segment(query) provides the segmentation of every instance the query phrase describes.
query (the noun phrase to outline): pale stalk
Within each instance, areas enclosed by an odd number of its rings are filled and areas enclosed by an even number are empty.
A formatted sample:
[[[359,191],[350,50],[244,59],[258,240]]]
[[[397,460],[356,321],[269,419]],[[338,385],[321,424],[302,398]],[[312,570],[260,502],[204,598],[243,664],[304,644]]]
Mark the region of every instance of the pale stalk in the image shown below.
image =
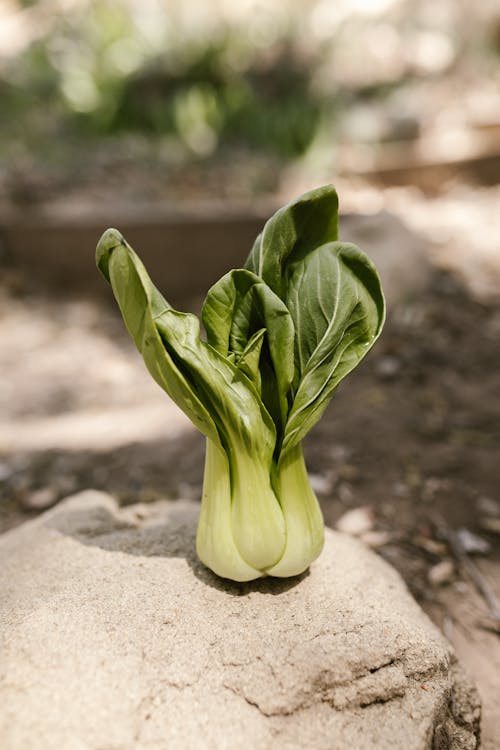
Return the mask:
[[[234,539],[237,549],[247,563],[261,571],[277,563],[284,551],[286,542],[286,526],[281,507],[271,485],[270,468],[254,448],[251,452],[238,442],[231,457],[232,513],[232,524]]]
[[[233,534],[231,508],[231,485],[228,458],[223,449],[207,438],[202,501],[197,533],[196,546],[198,556],[203,563],[219,576],[237,581],[248,581],[260,577],[264,573],[245,562],[236,545]]]
[[[319,504],[310,484],[303,456],[301,443],[287,452],[279,464],[276,479],[276,489],[286,524],[286,545],[282,556],[276,564],[266,569],[268,576],[287,577],[297,575],[305,571],[321,552],[324,544],[324,522]]]

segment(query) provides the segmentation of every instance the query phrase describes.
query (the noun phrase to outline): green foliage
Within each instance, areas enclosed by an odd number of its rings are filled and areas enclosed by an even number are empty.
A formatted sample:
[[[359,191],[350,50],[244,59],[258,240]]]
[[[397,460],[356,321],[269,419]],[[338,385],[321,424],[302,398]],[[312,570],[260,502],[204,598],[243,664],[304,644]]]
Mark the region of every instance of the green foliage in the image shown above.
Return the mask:
[[[246,29],[220,21],[216,27],[198,35],[188,33],[175,19],[175,13],[164,15],[157,8],[156,30],[138,20],[125,5],[94,0],[52,19],[45,34],[38,37],[0,73],[0,91],[9,126],[20,117],[31,119],[31,128],[47,133],[56,119],[58,131],[104,136],[132,133],[175,138],[181,147],[199,157],[209,156],[222,144],[252,147],[290,157],[300,155],[308,147],[320,124],[324,103],[313,91],[312,80],[320,56],[305,58],[289,28],[281,28],[271,50],[249,42]],[[51,111],[52,123],[48,123],[35,109],[43,104],[44,112]]]
[[[300,442],[319,419],[340,381],[361,361],[380,333],[385,315],[384,300],[377,272],[368,258],[354,245],[337,242],[337,194],[331,185],[310,192],[280,210],[266,224],[250,254],[245,268],[229,272],[209,290],[201,313],[208,340],[201,340],[197,317],[173,310],[153,285],[141,261],[116,230],[107,230],[97,248],[97,264],[112,287],[129,331],[155,380],[176,402],[208,440],[202,508],[197,539],[198,556],[220,576],[244,581],[263,575],[287,576],[302,573],[321,551],[324,527],[318,503],[309,484]]]

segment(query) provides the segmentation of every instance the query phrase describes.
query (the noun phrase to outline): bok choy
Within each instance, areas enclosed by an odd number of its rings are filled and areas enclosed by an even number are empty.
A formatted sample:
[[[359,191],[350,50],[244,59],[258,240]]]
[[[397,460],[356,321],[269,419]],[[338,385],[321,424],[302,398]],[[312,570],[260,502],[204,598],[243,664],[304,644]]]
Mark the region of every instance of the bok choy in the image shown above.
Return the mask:
[[[380,334],[386,311],[379,277],[370,259],[354,245],[338,241],[338,198],[333,186],[328,185],[306,193],[274,214],[256,240],[244,267],[228,272],[208,291],[201,314],[206,337],[202,339],[198,317],[174,310],[154,286],[142,262],[118,231],[109,228],[98,243],[96,265],[111,285],[127,327],[153,378],[175,401],[207,439],[202,502],[197,535],[197,551],[201,560],[219,576],[242,582],[266,575],[285,577],[301,574],[320,553],[323,545],[323,518],[307,476],[301,441],[320,418],[340,381],[360,362]]]

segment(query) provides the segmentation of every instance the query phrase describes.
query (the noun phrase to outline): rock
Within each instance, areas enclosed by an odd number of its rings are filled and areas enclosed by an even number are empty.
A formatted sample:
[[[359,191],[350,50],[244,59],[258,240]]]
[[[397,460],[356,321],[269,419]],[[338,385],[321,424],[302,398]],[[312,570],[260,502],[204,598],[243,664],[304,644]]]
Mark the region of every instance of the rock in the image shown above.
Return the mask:
[[[487,516],[500,517],[500,505],[497,501],[492,498],[485,496],[481,496],[476,503],[478,512]]]
[[[428,579],[430,584],[434,586],[440,586],[449,583],[454,575],[455,569],[453,562],[451,560],[445,559],[434,565],[428,570]]]
[[[322,495],[327,495],[332,491],[333,485],[332,477],[327,475],[319,474],[315,474],[309,473],[309,479],[310,483],[315,493]]]
[[[468,529],[462,527],[457,530],[456,535],[459,543],[465,553],[472,555],[488,555],[491,551],[491,546],[489,542],[478,535],[472,532]]]
[[[393,356],[386,355],[379,358],[375,364],[375,371],[378,376],[383,379],[392,379],[401,371],[401,360]]]
[[[473,749],[476,745],[479,717],[478,696],[455,660],[451,647],[417,606],[396,571],[359,542],[341,534],[327,530],[325,550],[309,572],[294,580],[265,579],[245,585],[218,579],[196,560],[194,542],[198,506],[190,501],[160,502],[123,512],[107,494],[89,491],[72,497],[37,518],[0,537],[0,639],[0,733],[2,750],[216,750],[303,750]]]
[[[477,508],[480,514],[479,525],[483,530],[493,534],[500,534],[500,503],[493,499],[488,497],[479,497],[477,504]]]
[[[14,472],[13,467],[7,463],[0,461],[0,482],[5,482],[11,477]]]
[[[373,512],[370,506],[360,506],[344,513],[337,521],[336,526],[337,530],[343,533],[353,536],[359,536],[367,533],[372,530],[374,521]]]
[[[479,524],[484,531],[495,534],[500,534],[500,519],[493,517],[486,516],[479,519]]]
[[[38,511],[45,510],[56,503],[58,495],[55,489],[51,487],[45,487],[31,492],[22,497],[21,502],[22,507],[26,510],[30,510]]]
[[[391,533],[387,531],[382,531],[371,530],[362,534],[360,538],[363,543],[369,547],[373,549],[378,549],[388,544],[392,541],[393,537]]]

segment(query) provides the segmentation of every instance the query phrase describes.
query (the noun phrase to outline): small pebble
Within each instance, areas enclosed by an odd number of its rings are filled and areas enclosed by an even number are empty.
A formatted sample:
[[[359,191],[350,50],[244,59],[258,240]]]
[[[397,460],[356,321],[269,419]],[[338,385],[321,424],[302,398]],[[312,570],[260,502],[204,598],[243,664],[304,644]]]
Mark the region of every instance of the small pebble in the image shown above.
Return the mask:
[[[428,576],[429,583],[434,586],[439,586],[444,585],[450,582],[454,574],[454,563],[450,560],[443,560],[429,569]]]
[[[487,516],[483,516],[485,517],[480,518],[479,524],[482,529],[491,533],[500,534],[500,518],[493,517]]]
[[[324,475],[320,474],[309,474],[309,480],[312,487],[315,493],[326,495],[331,491],[332,487],[332,483],[330,478]]]
[[[379,358],[376,364],[376,371],[377,375],[383,379],[390,379],[396,376],[400,370],[401,366],[401,363],[399,359],[393,356],[385,356],[380,358]]]
[[[342,532],[354,536],[360,536],[372,530],[374,523],[373,513],[370,506],[362,506],[348,511],[339,518],[336,524],[336,528]]]
[[[440,557],[446,556],[448,550],[448,546],[444,543],[434,539],[423,536],[418,536],[413,539],[413,543],[422,549],[428,552],[433,555]]]
[[[201,495],[201,489],[198,485],[194,485],[187,482],[179,482],[177,488],[177,497],[185,499],[198,499]]]
[[[330,454],[333,461],[338,462],[342,462],[348,460],[352,452],[352,450],[346,446],[339,444],[334,444],[330,450]]]
[[[58,493],[60,497],[64,497],[68,496],[77,491],[77,483],[75,477],[68,475],[63,475],[58,477],[55,481],[57,488]]]
[[[444,483],[441,478],[433,477],[428,477],[424,482],[421,494],[422,500],[425,502],[433,502],[436,498],[438,492],[442,490]]]
[[[344,504],[353,504],[354,497],[354,493],[351,486],[346,482],[341,482],[337,489],[337,494],[340,501]]]
[[[30,492],[21,499],[21,504],[23,508],[27,510],[40,511],[44,510],[54,505],[58,498],[58,495],[55,489],[51,487],[46,487]]]
[[[393,539],[390,533],[386,531],[379,531],[373,530],[362,534],[361,539],[367,546],[373,549],[377,549],[382,547],[389,543]]]
[[[124,521],[132,524],[136,524],[147,519],[150,514],[150,508],[147,504],[143,503],[137,503],[130,507],[123,507],[120,512],[121,516]]]
[[[338,477],[343,480],[351,480],[356,479],[359,475],[359,469],[354,464],[344,463],[339,466],[337,470]]]
[[[465,552],[469,554],[488,554],[491,550],[491,546],[488,541],[470,531],[466,528],[460,528],[456,533],[460,543]]]
[[[493,499],[487,496],[481,496],[477,501],[476,505],[478,510],[482,515],[496,517],[500,517],[500,503]]]
[[[2,482],[7,480],[11,477],[14,472],[13,468],[8,464],[4,462],[0,462],[0,482]]]
[[[398,497],[407,497],[410,492],[410,488],[405,482],[399,481],[393,484],[393,493]]]

